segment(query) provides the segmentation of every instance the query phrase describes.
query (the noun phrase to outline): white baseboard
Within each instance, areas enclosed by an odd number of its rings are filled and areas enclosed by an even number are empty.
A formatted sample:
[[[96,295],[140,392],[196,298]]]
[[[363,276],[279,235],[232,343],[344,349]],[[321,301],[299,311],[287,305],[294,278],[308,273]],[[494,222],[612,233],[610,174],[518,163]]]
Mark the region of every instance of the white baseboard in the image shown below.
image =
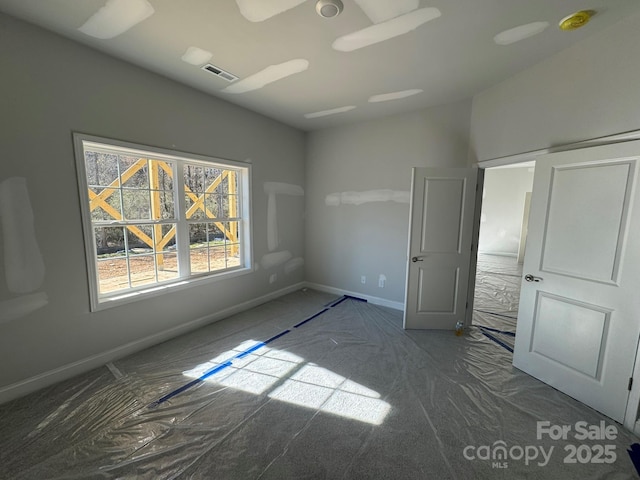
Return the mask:
[[[391,308],[397,310],[404,311],[404,303],[393,301],[373,296],[363,294],[358,292],[354,292],[325,285],[309,282],[305,282],[306,286],[309,288],[328,293],[351,296],[363,299],[370,303]]]
[[[307,286],[306,282],[301,282],[276,291],[186,323],[115,348],[54,369],[15,383],[0,388],[0,404],[20,397],[77,375],[102,366],[112,361],[140,351],[175,337],[214,322],[218,321],[298,290]]]

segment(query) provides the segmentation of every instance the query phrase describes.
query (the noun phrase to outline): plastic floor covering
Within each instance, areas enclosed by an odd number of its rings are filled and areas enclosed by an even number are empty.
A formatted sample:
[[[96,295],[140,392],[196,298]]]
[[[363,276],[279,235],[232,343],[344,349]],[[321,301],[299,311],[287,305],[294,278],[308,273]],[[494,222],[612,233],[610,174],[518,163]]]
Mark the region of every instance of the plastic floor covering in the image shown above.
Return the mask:
[[[616,423],[511,366],[511,354],[474,328],[459,338],[452,332],[402,330],[402,312],[307,290],[299,291],[51,387],[0,406],[0,479],[14,479],[443,479],[627,479],[639,477],[627,450],[639,440]],[[608,438],[583,440],[576,435],[587,427],[608,432]],[[563,425],[570,429],[566,439],[551,437]]]
[[[473,325],[485,336],[504,348],[512,352],[514,347],[522,273],[522,265],[513,257],[479,254],[478,256],[474,297]]]

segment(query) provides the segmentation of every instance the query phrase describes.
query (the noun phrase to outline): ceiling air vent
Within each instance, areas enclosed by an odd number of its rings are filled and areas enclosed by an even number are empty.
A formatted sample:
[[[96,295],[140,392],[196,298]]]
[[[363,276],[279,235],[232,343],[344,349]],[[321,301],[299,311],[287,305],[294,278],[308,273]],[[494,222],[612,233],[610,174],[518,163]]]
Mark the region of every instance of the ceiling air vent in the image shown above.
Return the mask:
[[[232,82],[238,79],[238,77],[211,64],[207,64],[202,67],[202,69],[219,77],[229,82]]]

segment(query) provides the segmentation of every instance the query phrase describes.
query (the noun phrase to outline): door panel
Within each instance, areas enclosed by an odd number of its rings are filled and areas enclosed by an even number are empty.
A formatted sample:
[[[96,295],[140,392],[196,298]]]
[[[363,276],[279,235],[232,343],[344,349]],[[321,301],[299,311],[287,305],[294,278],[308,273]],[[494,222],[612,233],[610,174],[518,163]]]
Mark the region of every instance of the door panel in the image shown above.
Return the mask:
[[[522,283],[513,365],[618,421],[623,422],[628,396],[628,380],[632,374],[640,329],[640,254],[640,201],[636,181],[640,151],[640,141],[546,155],[537,159],[524,268],[524,273],[535,277]]]
[[[454,329],[457,321],[464,321],[468,284],[477,170],[458,168],[443,169],[439,168],[415,168],[413,172],[409,256],[404,328],[429,329]]]
[[[617,261],[621,240],[624,236],[623,220],[626,215],[629,200],[626,195],[633,177],[633,165],[628,161],[620,163],[595,165],[590,164],[565,167],[558,167],[553,169],[542,265],[542,271],[575,276],[579,278],[605,282],[615,281],[614,274],[617,270]]]
[[[427,313],[434,312],[455,314],[459,274],[459,268],[428,268],[416,267],[419,269],[418,302],[418,313],[429,314]]]
[[[458,253],[460,249],[462,228],[461,222],[464,197],[464,190],[466,179],[434,178],[424,178],[424,194],[423,199],[424,213],[422,221],[421,238],[421,253]]]
[[[553,295],[539,291],[533,321],[531,351],[595,379],[598,380],[604,352],[602,347],[606,342],[610,312],[594,305],[590,305],[567,298]],[[565,335],[559,336],[557,331],[571,332],[571,339]]]

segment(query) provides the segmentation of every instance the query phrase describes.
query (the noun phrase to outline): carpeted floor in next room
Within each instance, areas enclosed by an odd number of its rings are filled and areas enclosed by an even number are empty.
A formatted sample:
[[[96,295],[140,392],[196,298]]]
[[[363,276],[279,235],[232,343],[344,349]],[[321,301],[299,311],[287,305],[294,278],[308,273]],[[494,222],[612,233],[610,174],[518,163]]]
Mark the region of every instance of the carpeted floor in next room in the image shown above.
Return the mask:
[[[626,450],[640,440],[604,416],[510,366],[511,353],[472,327],[462,338],[451,332],[403,331],[401,312],[350,299],[337,303],[338,297],[310,290],[299,291],[28,396],[0,406],[0,479],[31,479],[395,479],[626,479],[639,477]],[[537,438],[538,421],[574,426],[581,421],[598,427],[603,422],[618,430],[615,440],[578,442],[570,435],[567,440],[552,440],[547,434]],[[589,455],[606,443],[609,463],[566,463],[571,446],[586,443]]]

